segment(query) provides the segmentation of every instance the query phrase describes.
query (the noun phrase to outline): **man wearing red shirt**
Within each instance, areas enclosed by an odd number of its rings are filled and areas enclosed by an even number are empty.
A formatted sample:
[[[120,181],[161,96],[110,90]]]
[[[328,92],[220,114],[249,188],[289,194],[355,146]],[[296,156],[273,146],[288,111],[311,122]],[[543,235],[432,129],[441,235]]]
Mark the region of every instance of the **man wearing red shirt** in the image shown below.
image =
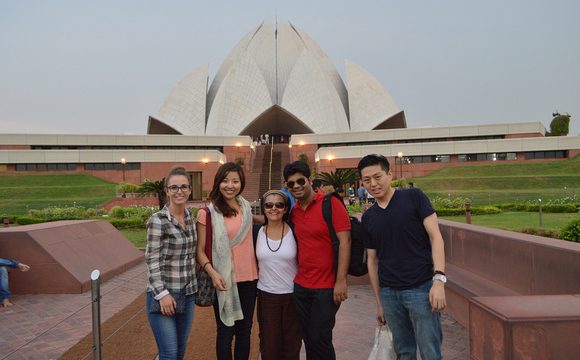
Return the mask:
[[[298,272],[294,280],[294,300],[301,325],[301,329],[306,349],[307,359],[336,359],[331,335],[335,324],[335,316],[342,301],[347,300],[347,276],[350,253],[350,220],[345,208],[336,197],[331,197],[332,213],[332,222],[339,241],[338,267],[335,273],[334,255],[332,239],[322,213],[322,203],[326,194],[313,192],[310,169],[306,163],[298,161],[284,166],[284,178],[288,188],[297,201],[290,215],[298,245]]]

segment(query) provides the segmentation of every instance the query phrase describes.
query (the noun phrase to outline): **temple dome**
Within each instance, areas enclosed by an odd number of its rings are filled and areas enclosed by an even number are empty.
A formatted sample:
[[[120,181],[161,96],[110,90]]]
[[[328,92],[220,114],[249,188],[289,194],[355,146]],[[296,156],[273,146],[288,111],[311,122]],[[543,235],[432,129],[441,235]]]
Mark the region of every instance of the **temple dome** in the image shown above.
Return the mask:
[[[276,27],[270,23],[264,23],[251,31],[234,47],[217,72],[208,90],[208,66],[204,65],[195,70],[180,81],[164,102],[158,114],[149,118],[148,133],[164,133],[194,135],[204,134],[217,136],[244,135],[256,136],[263,133],[289,135],[299,131],[303,133],[331,133],[369,130],[388,127],[405,127],[404,114],[398,110],[392,98],[374,77],[360,67],[348,62],[346,68],[347,77],[354,90],[351,96],[332,61],[309,35],[289,23],[281,23]],[[349,113],[349,103],[352,109]]]

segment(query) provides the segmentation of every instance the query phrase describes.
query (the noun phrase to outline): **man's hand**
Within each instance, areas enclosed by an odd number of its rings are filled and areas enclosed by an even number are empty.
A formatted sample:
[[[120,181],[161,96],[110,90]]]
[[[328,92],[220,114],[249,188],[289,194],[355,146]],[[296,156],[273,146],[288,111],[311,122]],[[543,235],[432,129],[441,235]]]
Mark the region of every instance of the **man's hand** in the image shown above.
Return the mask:
[[[334,296],[334,301],[336,305],[340,305],[342,301],[346,300],[348,297],[348,292],[346,279],[342,280],[337,280],[335,284],[333,298]]]
[[[172,316],[175,314],[176,302],[174,298],[169,294],[168,294],[159,300],[162,314],[166,316]]]
[[[446,302],[444,284],[440,281],[435,279],[429,293],[429,297],[430,303],[432,307],[432,312],[439,312],[445,309],[446,305]]]
[[[377,307],[376,316],[377,322],[379,326],[383,326],[386,325],[386,322],[383,310],[381,306],[379,306]]]
[[[30,268],[31,267],[27,265],[22,263],[19,263],[18,266],[19,270],[23,272],[25,272],[29,270]]]

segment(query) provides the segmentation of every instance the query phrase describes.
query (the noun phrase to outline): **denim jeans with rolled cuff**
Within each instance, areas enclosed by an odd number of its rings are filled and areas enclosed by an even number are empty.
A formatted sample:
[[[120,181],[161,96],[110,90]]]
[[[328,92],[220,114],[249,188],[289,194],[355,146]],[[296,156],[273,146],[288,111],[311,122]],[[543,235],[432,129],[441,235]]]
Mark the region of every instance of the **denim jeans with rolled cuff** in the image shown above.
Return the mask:
[[[441,352],[442,334],[439,312],[433,313],[429,300],[429,292],[433,282],[429,280],[414,288],[401,290],[385,287],[380,289],[381,303],[387,323],[392,332],[395,351],[400,360],[415,360],[417,345],[422,359],[437,360],[442,358]]]
[[[185,312],[182,314],[177,314],[173,316],[167,316],[157,313],[147,313],[148,319],[157,344],[159,355],[159,360],[181,360],[184,358],[188,337],[191,329],[194,316],[195,300],[195,294],[186,295]],[[155,301],[152,292],[147,292],[147,302],[146,309],[149,309],[151,301]]]

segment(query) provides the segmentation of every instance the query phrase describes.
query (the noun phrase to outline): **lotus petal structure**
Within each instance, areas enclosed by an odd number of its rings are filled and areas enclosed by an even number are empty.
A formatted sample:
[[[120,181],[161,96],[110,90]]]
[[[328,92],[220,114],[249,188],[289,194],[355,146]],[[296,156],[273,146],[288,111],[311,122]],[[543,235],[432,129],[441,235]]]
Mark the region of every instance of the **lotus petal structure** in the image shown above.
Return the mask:
[[[281,23],[276,26],[270,23],[264,23],[249,33],[234,47],[217,72],[209,88],[208,65],[204,65],[194,70],[179,82],[165,100],[158,114],[149,118],[148,134],[172,134],[217,136],[270,134],[287,135],[306,133],[337,133],[406,127],[404,112],[399,110],[391,96],[367,70],[347,60],[345,64],[346,85],[328,56],[307,34],[289,23]]]

